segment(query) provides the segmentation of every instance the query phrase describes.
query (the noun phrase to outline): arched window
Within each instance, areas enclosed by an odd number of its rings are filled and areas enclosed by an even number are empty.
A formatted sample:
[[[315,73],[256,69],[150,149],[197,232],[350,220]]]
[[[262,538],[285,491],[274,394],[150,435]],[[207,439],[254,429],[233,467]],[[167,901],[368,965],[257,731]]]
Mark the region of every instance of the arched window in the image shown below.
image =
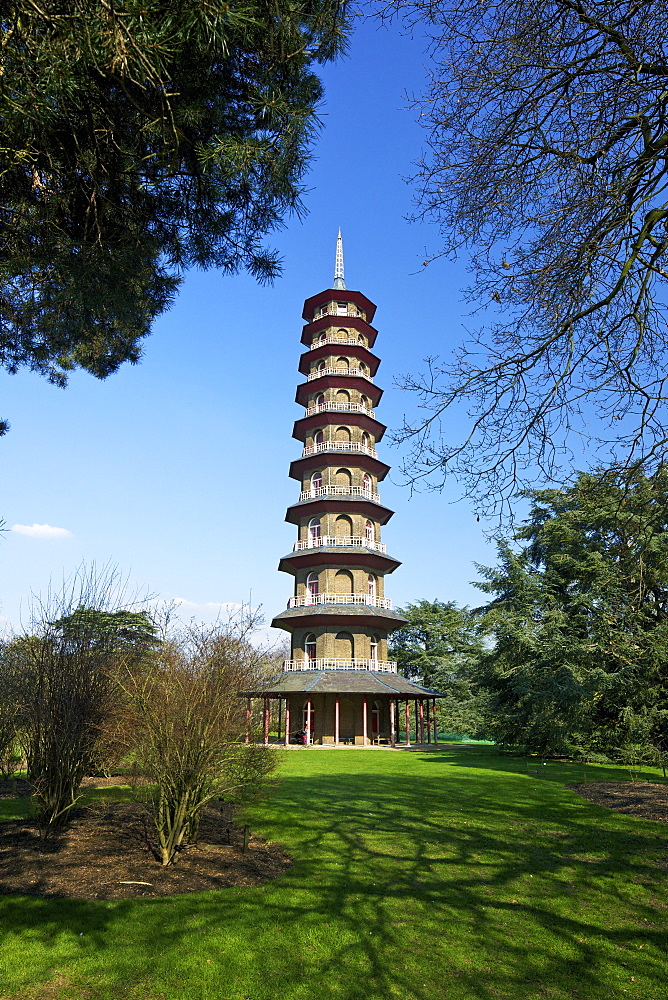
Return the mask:
[[[350,471],[346,469],[339,469],[336,473],[336,485],[340,487],[350,487],[352,482],[352,477]]]
[[[365,539],[368,544],[374,541],[374,527],[372,521],[367,519],[365,525]]]
[[[365,345],[365,340],[362,334],[358,334],[358,335],[357,339],[359,344],[363,346]]]
[[[341,356],[341,357],[337,358],[335,364],[337,368],[343,368],[347,370],[350,368],[349,358],[345,357]]]
[[[346,403],[346,404],[350,402],[350,393],[344,389],[339,389],[336,394],[336,402],[339,403]]]
[[[341,328],[337,330],[337,337],[340,339],[347,339],[349,335],[349,331]]]
[[[313,572],[308,575],[306,582],[306,586],[307,598],[313,598],[317,596],[319,591],[318,575]]]
[[[363,479],[363,488],[365,492],[371,492],[372,488],[372,483],[371,476],[366,472]]]
[[[351,439],[351,433],[349,428],[341,426],[336,429],[335,436],[336,441],[345,444],[349,444]]]
[[[349,595],[353,593],[353,577],[351,572],[347,570],[340,570],[336,572],[334,580],[335,593],[338,595]]]
[[[377,581],[375,575],[369,573],[367,580],[367,593],[369,597],[376,598]]]
[[[368,397],[364,394],[363,393],[360,397],[360,401],[362,405],[366,410],[370,409],[370,401]]]
[[[314,403],[317,408],[324,407],[325,403],[325,398],[324,394],[320,393],[315,398]]]
[[[376,636],[371,636],[370,645],[370,657],[372,661],[377,662],[378,658],[378,640]]]
[[[314,435],[314,445],[317,446],[324,444],[324,434],[322,430],[317,430]]]
[[[368,450],[370,447],[370,436],[365,430],[362,434],[362,445],[365,450]]]
[[[316,637],[312,633],[306,636],[304,644],[305,658],[311,664],[316,658]]]
[[[346,515],[340,515],[336,517],[335,526],[335,534],[337,538],[347,538],[353,535],[352,519]]]
[[[337,659],[349,660],[353,659],[353,636],[347,632],[339,632],[335,637],[335,654]]]
[[[309,521],[308,530],[308,539],[311,545],[313,546],[317,545],[321,535],[321,523],[318,518],[314,518]]]
[[[322,474],[319,472],[314,472],[311,477],[311,493],[315,495],[315,491],[322,489]]]
[[[360,360],[359,365],[359,369],[363,374],[367,374],[368,372],[368,368],[366,364]]]
[[[325,361],[321,360],[318,364],[317,369],[319,371],[324,371],[327,366]]]

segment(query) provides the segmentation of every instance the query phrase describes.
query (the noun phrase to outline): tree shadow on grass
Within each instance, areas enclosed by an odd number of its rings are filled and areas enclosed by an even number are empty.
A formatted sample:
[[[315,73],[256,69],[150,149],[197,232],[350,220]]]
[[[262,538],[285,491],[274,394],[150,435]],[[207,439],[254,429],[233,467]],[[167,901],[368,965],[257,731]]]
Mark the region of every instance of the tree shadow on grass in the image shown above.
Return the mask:
[[[442,768],[437,754],[406,766],[391,754],[324,764],[303,759],[304,775],[284,777],[274,798],[254,811],[262,833],[285,844],[296,864],[278,880],[261,887],[156,900],[91,903],[10,898],[0,900],[0,917],[9,936],[41,945],[39,961],[49,967],[49,953],[66,936],[79,963],[78,980],[88,987],[94,966],[105,969],[92,995],[119,997],[118,984],[145,983],[144,997],[219,997],[234,1000],[362,1000],[405,1000],[527,998],[601,998],[617,995],[659,1000],[666,971],[663,874],[658,867],[664,853],[654,823],[612,815],[549,783],[532,783],[518,774],[499,772],[467,776],[460,770]]]

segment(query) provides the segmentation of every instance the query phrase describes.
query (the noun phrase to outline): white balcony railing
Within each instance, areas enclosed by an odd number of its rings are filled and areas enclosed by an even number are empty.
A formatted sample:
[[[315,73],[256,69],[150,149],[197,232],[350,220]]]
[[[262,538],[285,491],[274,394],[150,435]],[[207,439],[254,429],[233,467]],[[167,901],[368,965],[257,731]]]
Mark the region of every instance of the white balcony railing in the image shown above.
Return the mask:
[[[331,411],[336,412],[358,412],[366,415],[375,420],[375,412],[361,403],[355,402],[336,402],[332,401],[310,406],[306,409],[305,416]]]
[[[288,609],[321,605],[362,605],[381,608],[387,610],[392,610],[392,603],[391,599],[364,594],[339,594],[326,592],[317,594],[308,594],[291,597],[288,602]]]
[[[361,487],[353,486],[324,486],[310,489],[300,492],[300,501],[331,496],[356,496],[377,503],[381,502],[379,493]]]
[[[357,547],[361,547],[380,552],[386,554],[386,544],[369,539],[364,536],[343,536],[339,537],[331,536],[319,536],[295,542],[293,551],[300,551],[320,547],[332,547],[336,546]]]
[[[322,670],[351,670],[356,671],[363,670],[393,673],[397,673],[397,661],[392,661],[355,658],[351,659],[331,658],[317,658],[313,659],[287,660],[283,661],[283,671]]]
[[[332,316],[346,316],[363,318],[363,314],[353,305],[349,305],[344,309],[339,309],[337,305],[330,305],[327,307],[322,307],[315,312],[313,320],[320,318],[327,315]]]
[[[346,452],[350,453],[354,452],[358,453],[362,453],[377,459],[377,452],[375,448],[360,442],[324,441],[309,446],[305,446],[302,453],[302,457],[327,451]]]
[[[366,344],[362,341],[354,337],[340,338],[330,335],[313,341],[309,349],[312,350],[320,346],[331,344],[346,346],[360,346],[366,348]]]
[[[373,378],[368,372],[358,368],[351,368],[340,366],[328,366],[309,373],[307,381],[311,381],[325,375],[355,376],[364,378],[370,382],[373,382]]]

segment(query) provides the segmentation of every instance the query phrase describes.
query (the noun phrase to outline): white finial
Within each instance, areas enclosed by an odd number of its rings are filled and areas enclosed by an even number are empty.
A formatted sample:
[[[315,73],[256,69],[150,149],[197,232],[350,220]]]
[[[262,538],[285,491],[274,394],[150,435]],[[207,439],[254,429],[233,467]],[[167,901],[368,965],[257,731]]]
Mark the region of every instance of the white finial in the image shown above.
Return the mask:
[[[338,233],[336,246],[335,269],[333,288],[342,290],[346,289],[344,278],[344,263],[342,237],[340,227]]]

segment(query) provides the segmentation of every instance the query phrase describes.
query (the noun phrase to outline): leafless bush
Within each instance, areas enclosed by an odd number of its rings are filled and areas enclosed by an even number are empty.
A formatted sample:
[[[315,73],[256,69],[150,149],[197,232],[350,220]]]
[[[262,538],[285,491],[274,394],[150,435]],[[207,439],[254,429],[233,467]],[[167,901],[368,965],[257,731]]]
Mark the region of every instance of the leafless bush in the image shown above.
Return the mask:
[[[98,573],[95,568],[81,571],[57,594],[38,604],[30,634],[13,643],[22,679],[20,705],[26,737],[28,778],[34,787],[41,833],[45,837],[65,824],[77,800],[82,777],[99,767],[109,721],[120,708],[120,690],[115,678],[122,664],[138,662],[152,644],[151,624],[144,613],[122,609],[123,588],[116,572],[107,568]]]
[[[127,700],[119,728],[128,751],[132,753],[138,771],[155,785],[150,801],[163,865],[170,864],[181,847],[196,840],[202,809],[213,798],[225,797],[240,800],[257,791],[276,764],[273,752],[245,738],[245,714],[238,692],[252,682],[261,666],[262,656],[248,641],[253,624],[252,616],[243,615],[235,621],[212,627],[192,626],[162,645],[149,670],[126,669],[122,685]]]

